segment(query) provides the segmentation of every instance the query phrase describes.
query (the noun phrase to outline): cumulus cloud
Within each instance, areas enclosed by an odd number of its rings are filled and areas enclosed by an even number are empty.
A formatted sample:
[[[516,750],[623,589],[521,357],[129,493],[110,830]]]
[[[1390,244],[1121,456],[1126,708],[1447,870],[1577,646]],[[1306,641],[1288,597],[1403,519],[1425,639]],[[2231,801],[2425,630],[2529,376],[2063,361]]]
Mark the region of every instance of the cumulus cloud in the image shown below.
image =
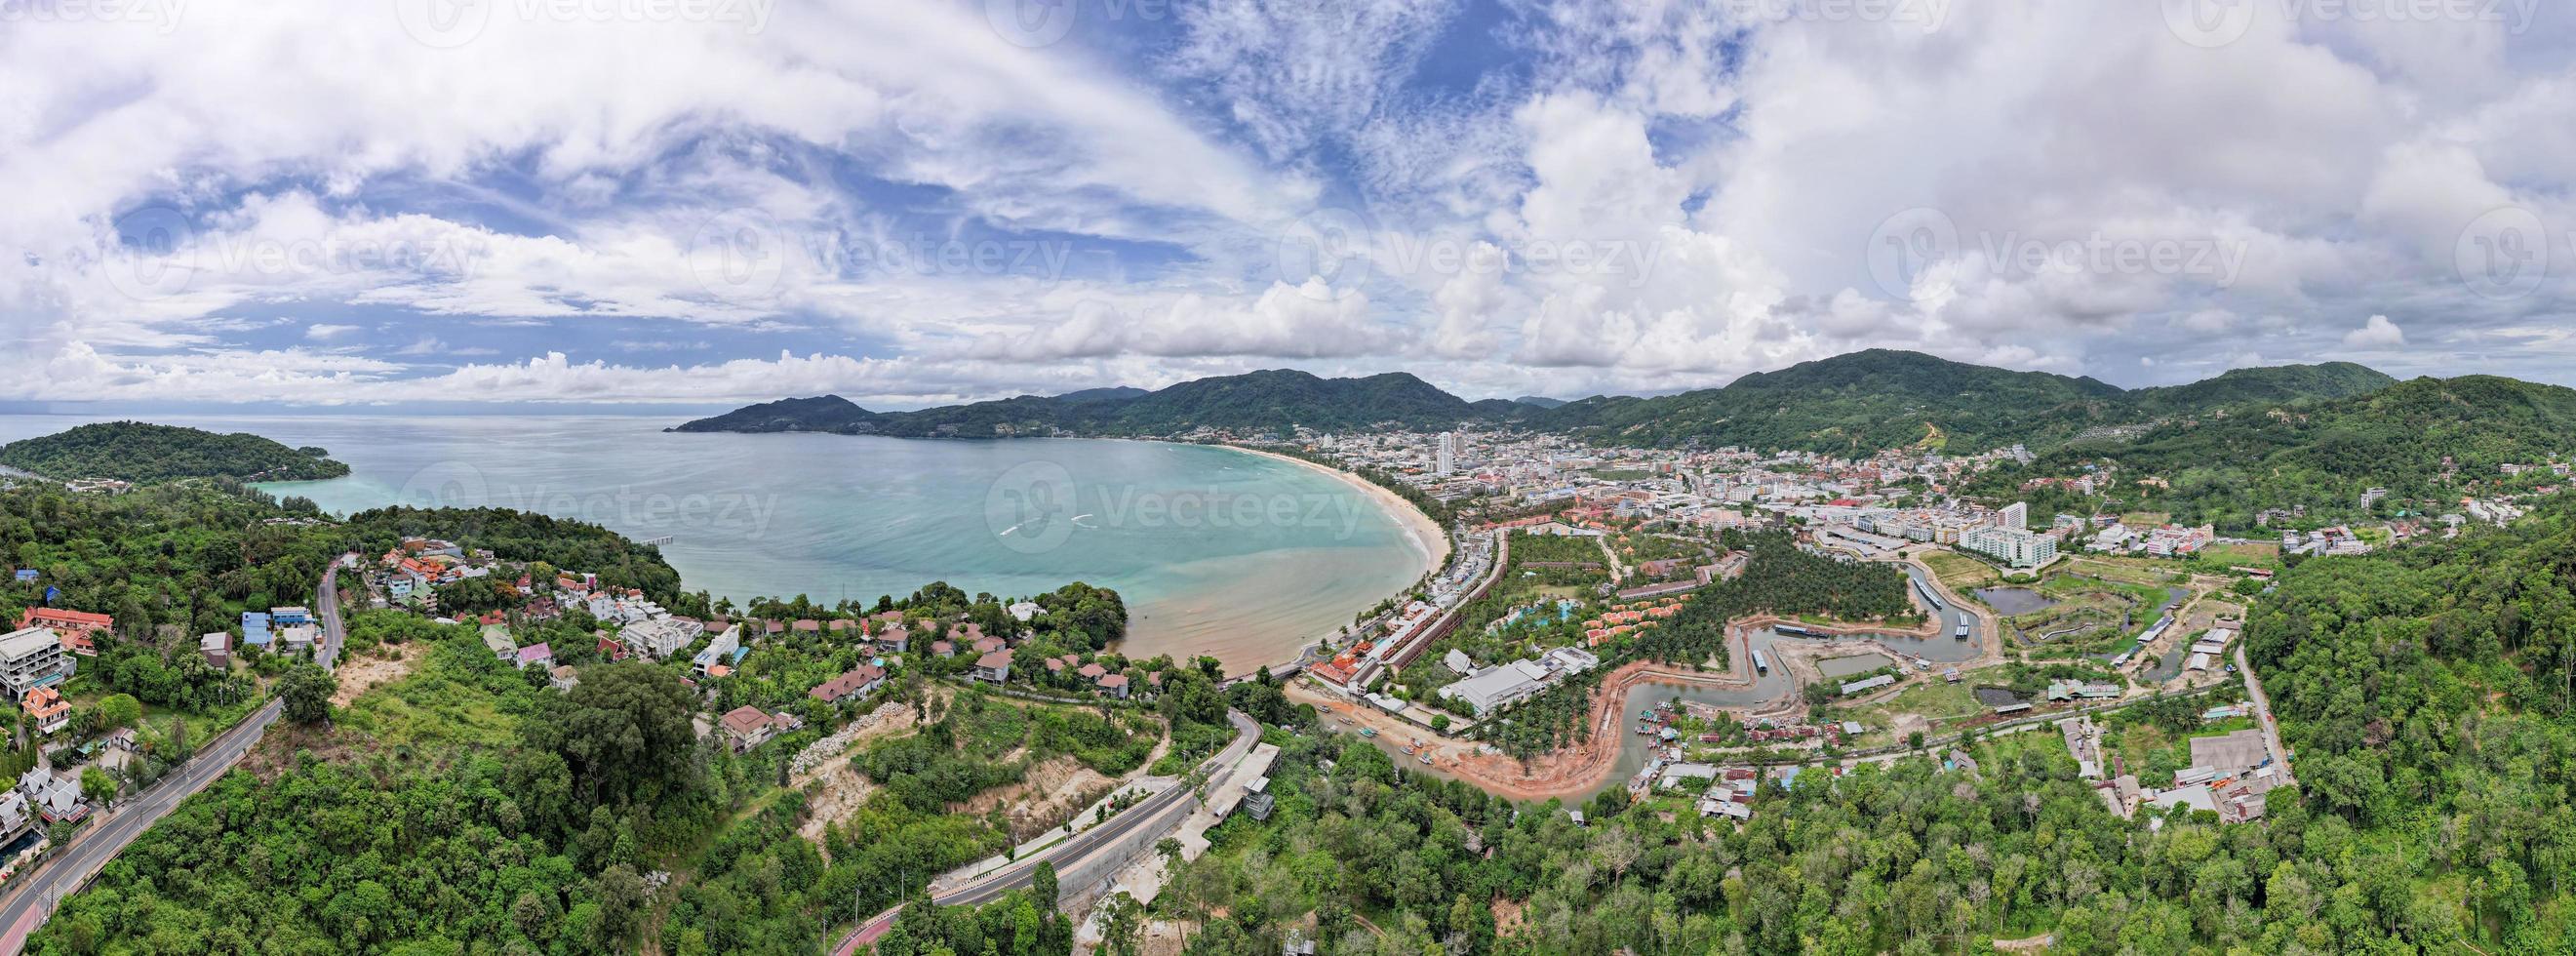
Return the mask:
[[[2366,350],[2395,348],[2406,345],[2406,338],[2402,329],[2385,315],[2371,315],[2364,325],[2346,334],[2341,341],[2346,348]]]
[[[422,34],[396,17],[319,17],[294,4],[199,0],[165,31],[91,20],[0,33],[0,174],[16,197],[0,213],[0,331],[16,343],[0,367],[21,397],[327,401],[530,396],[603,401],[755,397],[824,386],[910,402],[1220,373],[1268,361],[1357,373],[1407,367],[1482,394],[1679,389],[1864,346],[1890,346],[2141,384],[2344,350],[2435,371],[2474,360],[2541,377],[2565,367],[2526,335],[2564,313],[2576,215],[2576,86],[2551,23],[2370,24],[2266,5],[2233,43],[2183,43],[2152,7],[2039,2],[1897,6],[1889,19],[1776,16],[1778,6],[1590,0],[1486,9],[1446,0],[1219,1],[1176,8],[1168,42],[1140,43],[1118,22],[1037,44],[968,4],[921,0],[780,9],[766,24],[567,20],[500,5],[467,35]],[[814,354],[659,366],[573,361],[587,323],[617,323],[614,353],[742,352],[751,335],[801,333],[867,357]],[[1339,264],[1285,254],[1319,217],[1353,223]],[[495,350],[463,324],[540,329]],[[888,249],[933,250],[889,269]]]

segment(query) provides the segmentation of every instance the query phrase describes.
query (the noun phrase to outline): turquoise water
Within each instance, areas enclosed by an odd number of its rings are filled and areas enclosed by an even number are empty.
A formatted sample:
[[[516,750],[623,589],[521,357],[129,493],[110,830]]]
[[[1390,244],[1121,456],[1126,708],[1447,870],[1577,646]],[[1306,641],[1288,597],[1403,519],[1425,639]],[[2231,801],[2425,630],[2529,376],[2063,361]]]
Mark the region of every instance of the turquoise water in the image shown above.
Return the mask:
[[[511,507],[597,523],[639,540],[655,540],[689,587],[735,598],[805,595],[821,603],[904,594],[934,579],[1003,596],[1025,595],[1077,580],[1120,590],[1134,615],[1128,653],[1214,654],[1235,670],[1292,659],[1296,649],[1419,578],[1432,558],[1373,497],[1314,469],[1223,448],[1142,442],[1038,439],[970,443],[820,435],[666,434],[674,419],[635,417],[403,417],[372,414],[210,418],[151,416],[154,421],[225,431],[250,431],[294,446],[319,445],[354,469],[345,479],[265,486],[277,494],[306,496],[337,515],[389,504]],[[94,417],[0,415],[0,441],[51,434]]]

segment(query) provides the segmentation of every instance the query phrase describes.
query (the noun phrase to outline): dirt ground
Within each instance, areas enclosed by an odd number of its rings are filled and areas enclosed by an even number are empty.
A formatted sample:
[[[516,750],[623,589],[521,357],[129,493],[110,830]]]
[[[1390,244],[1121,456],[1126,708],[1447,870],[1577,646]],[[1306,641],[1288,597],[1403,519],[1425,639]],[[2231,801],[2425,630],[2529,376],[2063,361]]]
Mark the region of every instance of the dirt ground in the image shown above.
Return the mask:
[[[950,808],[952,812],[981,815],[1004,807],[1013,841],[1026,841],[1065,823],[1075,813],[1099,800],[1116,786],[1115,781],[1083,765],[1071,756],[1057,756],[1032,766],[1022,782],[988,790],[963,803]]]
[[[1597,789],[1613,775],[1622,741],[1618,726],[1629,690],[1643,682],[1714,685],[1743,684],[1744,678],[1716,672],[1686,671],[1639,660],[1608,673],[1590,704],[1593,732],[1586,742],[1524,762],[1499,752],[1485,752],[1481,744],[1437,734],[1363,704],[1349,703],[1300,681],[1289,686],[1289,697],[1330,709],[1325,719],[1340,729],[1373,728],[1384,738],[1401,743],[1424,742],[1431,750],[1434,767],[1514,801],[1585,795]]]
[[[799,834],[820,844],[828,824],[849,818],[872,795],[876,787],[849,767],[851,759],[869,741],[910,731],[916,724],[917,711],[908,706],[881,709],[878,721],[857,733],[844,751],[791,781],[795,787],[810,788],[809,812]]]
[[[334,673],[338,680],[338,688],[331,701],[335,707],[347,707],[359,696],[373,687],[392,682],[408,675],[427,656],[425,647],[403,644],[383,646],[382,651],[391,653],[389,657],[379,657],[372,653],[342,660]]]

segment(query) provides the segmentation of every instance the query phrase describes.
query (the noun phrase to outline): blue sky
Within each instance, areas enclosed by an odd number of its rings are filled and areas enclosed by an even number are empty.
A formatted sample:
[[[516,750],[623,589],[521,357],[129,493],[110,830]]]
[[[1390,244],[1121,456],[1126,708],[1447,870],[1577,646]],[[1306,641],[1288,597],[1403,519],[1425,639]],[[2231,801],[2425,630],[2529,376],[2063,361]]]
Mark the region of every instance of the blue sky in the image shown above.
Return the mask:
[[[787,5],[768,0],[361,0],[356,4],[141,0],[114,8],[19,3],[0,16],[0,176],[15,194],[0,216],[0,325],[23,346],[0,358],[0,402],[180,406],[715,406],[830,391],[885,409],[1292,366],[1330,375],[1409,370],[1468,397],[1668,392],[1868,346],[2143,385],[2190,380],[2240,366],[2349,358],[2401,375],[2491,372],[2567,382],[2576,99],[2571,13],[2520,0],[2481,5],[2190,0],[2108,5],[1932,0],[1729,0],[1722,2],[923,0]]]

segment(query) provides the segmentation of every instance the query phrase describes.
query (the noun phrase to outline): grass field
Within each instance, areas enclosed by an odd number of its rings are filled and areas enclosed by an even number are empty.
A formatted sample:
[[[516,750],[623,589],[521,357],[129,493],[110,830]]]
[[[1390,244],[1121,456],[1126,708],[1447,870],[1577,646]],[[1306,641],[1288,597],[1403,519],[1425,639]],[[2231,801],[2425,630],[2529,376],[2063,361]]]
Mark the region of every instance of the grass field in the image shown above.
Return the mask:
[[[1976,701],[1970,683],[1948,684],[1936,676],[1928,682],[1914,684],[1884,703],[1876,704],[1858,711],[1855,718],[1872,728],[1892,725],[1895,714],[1914,714],[1936,721],[1972,716],[1982,711]]]
[[[1992,585],[2000,580],[2000,576],[1992,566],[1980,560],[1948,550],[1936,550],[1923,553],[1919,559],[1944,586],[1966,597],[1973,589]]]

